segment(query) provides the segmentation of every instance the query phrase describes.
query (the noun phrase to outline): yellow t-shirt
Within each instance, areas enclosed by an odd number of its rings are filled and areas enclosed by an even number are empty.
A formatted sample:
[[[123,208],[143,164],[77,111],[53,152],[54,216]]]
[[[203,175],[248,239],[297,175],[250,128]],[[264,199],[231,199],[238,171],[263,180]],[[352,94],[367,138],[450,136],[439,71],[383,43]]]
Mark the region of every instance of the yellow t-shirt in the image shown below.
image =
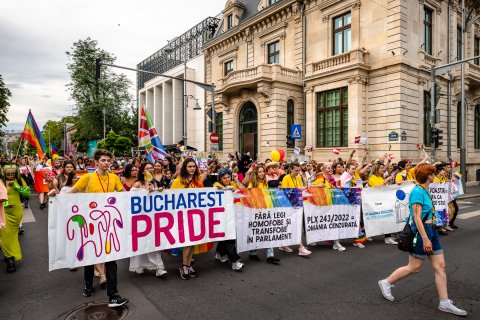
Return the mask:
[[[196,186],[192,183],[191,182],[189,186],[187,186],[182,183],[180,178],[176,178],[173,182],[170,188],[171,189],[175,189],[192,188],[197,188],[197,186]]]
[[[256,188],[268,188],[268,185],[265,183],[261,182],[261,184],[260,182]],[[249,188],[253,188],[253,184],[250,182],[248,186]]]
[[[354,174],[352,180],[352,182],[356,182],[357,180],[361,179],[360,174],[358,169],[355,169]]]
[[[384,184],[384,178],[376,175],[371,175],[368,181],[368,185],[369,187],[373,187],[380,186]]]
[[[294,178],[292,178],[291,174],[287,174],[282,180],[281,187],[284,188],[300,188],[304,187],[303,179],[302,179],[300,175],[298,175]]]
[[[438,176],[440,177],[435,177],[433,181],[433,182],[437,182],[444,183],[448,182],[447,178],[445,177],[444,177]]]
[[[405,171],[407,170],[404,170],[398,173],[395,178],[395,183],[398,183],[402,181],[405,181],[404,177],[406,176],[406,181],[413,181],[415,180],[414,171],[415,173],[415,168],[410,168],[407,174]]]
[[[99,193],[119,191],[125,190],[121,182],[119,177],[115,174],[111,173],[107,173],[107,175],[101,176],[97,174],[97,171],[92,173],[82,175],[80,179],[76,182],[73,188],[81,192],[94,193]]]
[[[311,185],[313,186],[316,185],[325,184],[325,187],[323,188],[335,188],[335,186],[330,183],[323,175],[321,175],[317,177],[315,181],[313,181]]]
[[[219,182],[215,182],[213,186],[214,187],[220,188],[224,188],[225,186]],[[236,189],[240,188],[239,187],[237,183],[233,181],[231,181],[230,184],[230,186],[234,187]]]

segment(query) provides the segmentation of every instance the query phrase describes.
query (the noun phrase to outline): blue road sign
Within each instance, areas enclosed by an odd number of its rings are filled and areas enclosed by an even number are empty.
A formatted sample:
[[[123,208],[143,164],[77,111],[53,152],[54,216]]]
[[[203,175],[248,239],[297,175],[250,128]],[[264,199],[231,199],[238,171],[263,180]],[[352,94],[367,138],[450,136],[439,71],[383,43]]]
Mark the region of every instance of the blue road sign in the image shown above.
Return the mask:
[[[300,139],[302,138],[301,131],[301,125],[296,124],[292,124],[291,127],[291,139]]]

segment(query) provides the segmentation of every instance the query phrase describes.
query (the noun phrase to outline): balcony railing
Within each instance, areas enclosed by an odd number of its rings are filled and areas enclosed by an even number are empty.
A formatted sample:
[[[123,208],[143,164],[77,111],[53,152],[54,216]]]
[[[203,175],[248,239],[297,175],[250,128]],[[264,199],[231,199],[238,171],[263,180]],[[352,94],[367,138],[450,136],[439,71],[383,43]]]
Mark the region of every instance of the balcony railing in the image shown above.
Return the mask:
[[[333,56],[326,59],[309,64],[306,67],[306,76],[310,75],[324,72],[333,70],[344,67],[350,65],[365,64],[367,63],[366,58],[367,52],[360,50],[354,50]]]

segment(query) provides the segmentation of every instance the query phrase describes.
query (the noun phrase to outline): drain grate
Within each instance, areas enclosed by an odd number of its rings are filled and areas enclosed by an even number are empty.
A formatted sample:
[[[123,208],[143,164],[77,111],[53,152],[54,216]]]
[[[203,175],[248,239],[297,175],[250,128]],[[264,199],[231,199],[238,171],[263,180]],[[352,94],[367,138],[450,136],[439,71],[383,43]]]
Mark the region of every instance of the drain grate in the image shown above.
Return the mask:
[[[66,314],[64,319],[67,320],[118,320],[126,318],[128,314],[128,309],[125,305],[120,307],[114,308],[110,308],[104,303],[91,302],[91,303],[81,305]]]

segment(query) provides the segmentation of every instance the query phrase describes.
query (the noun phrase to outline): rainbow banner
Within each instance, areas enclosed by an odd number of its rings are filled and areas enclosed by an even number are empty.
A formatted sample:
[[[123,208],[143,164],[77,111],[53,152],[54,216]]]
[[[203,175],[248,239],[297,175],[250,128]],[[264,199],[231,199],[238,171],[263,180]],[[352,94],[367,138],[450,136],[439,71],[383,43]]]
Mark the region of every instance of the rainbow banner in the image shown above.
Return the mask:
[[[50,152],[52,156],[56,154],[58,154],[57,150],[53,142],[51,142],[50,148]]]
[[[361,200],[361,189],[357,188],[338,189],[318,188],[309,188],[304,191],[303,206],[304,204],[305,226],[307,243],[330,240],[335,240],[358,237],[359,232]]]
[[[47,148],[44,141],[40,131],[30,109],[25,126],[21,136],[22,139],[28,140],[31,146],[36,148],[37,153],[40,159],[43,159],[45,155],[45,151]]]
[[[235,193],[235,212],[236,220],[237,252],[243,252],[248,250],[295,245],[300,244],[302,232],[302,218],[303,206],[301,189],[267,189],[253,188],[251,189],[238,189]]]

